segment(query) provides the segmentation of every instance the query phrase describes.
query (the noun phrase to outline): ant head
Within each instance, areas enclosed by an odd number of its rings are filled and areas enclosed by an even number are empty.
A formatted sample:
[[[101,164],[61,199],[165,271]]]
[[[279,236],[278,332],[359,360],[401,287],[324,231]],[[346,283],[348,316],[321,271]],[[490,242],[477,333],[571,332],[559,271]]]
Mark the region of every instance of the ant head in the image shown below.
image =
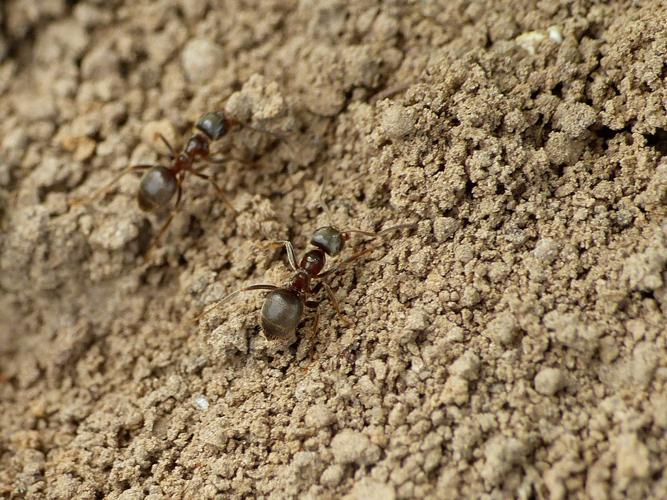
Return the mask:
[[[334,257],[338,255],[343,250],[346,239],[342,232],[332,226],[326,226],[316,229],[311,237],[310,243],[323,251],[329,256]]]
[[[214,141],[223,137],[228,131],[230,123],[222,112],[208,112],[200,117],[195,126],[198,130],[205,134],[210,140]]]
[[[141,181],[137,196],[137,200],[140,208],[145,211],[151,211],[164,206],[169,202],[178,189],[178,184],[175,174],[169,169],[160,165],[156,165],[146,172]]]

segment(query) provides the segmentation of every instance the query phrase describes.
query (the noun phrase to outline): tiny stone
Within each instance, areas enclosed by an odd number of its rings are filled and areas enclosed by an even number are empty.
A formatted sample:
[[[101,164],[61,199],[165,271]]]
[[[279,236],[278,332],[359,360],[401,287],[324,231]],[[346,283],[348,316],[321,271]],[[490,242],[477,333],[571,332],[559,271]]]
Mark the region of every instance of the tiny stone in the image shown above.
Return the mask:
[[[501,313],[489,323],[483,334],[488,337],[494,342],[501,345],[510,345],[514,340],[518,332],[518,325],[513,315],[509,312],[506,311]]]
[[[556,394],[564,385],[564,378],[561,370],[554,368],[543,368],[536,376],[534,380],[535,390],[541,394],[549,396]]]
[[[344,466],[337,464],[332,464],[325,469],[321,476],[320,481],[322,485],[330,487],[334,487],[338,485],[342,479],[344,475],[345,471]]]
[[[469,381],[475,380],[479,377],[480,360],[478,356],[471,352],[466,352],[457,359],[451,366],[449,370],[452,374]]]
[[[196,407],[201,410],[204,411],[208,410],[209,406],[209,402],[207,398],[203,395],[197,395],[194,402]]]
[[[555,25],[553,25],[549,27],[548,26],[547,31],[550,40],[558,44],[562,43],[563,39],[562,32],[560,27]]]
[[[464,244],[457,247],[455,254],[456,258],[462,263],[465,264],[471,261],[474,257],[474,251],[471,245]]]
[[[581,155],[586,142],[573,139],[563,132],[557,131],[552,131],[549,135],[547,142],[544,149],[550,162],[554,165],[571,165],[577,162]]]
[[[455,218],[449,217],[439,217],[435,219],[433,226],[433,230],[436,241],[443,242],[451,238],[455,233],[458,229],[460,224]]]
[[[380,451],[378,446],[371,443],[367,436],[351,429],[342,429],[332,440],[331,444],[332,452],[337,463],[355,463],[365,465],[375,462],[380,456]]]
[[[385,109],[382,115],[380,127],[385,136],[391,139],[399,139],[408,135],[414,129],[414,113],[409,109],[401,105],[397,105],[395,104]]]
[[[334,423],[335,419],[333,414],[329,408],[322,404],[318,404],[310,407],[307,411],[305,417],[305,423],[307,427],[317,429],[329,426]]]
[[[521,34],[514,41],[531,55],[534,55],[536,52],[536,45],[546,37],[543,33],[536,31],[532,31]]]
[[[533,251],[533,255],[538,259],[545,262],[546,264],[550,264],[557,258],[559,249],[557,243],[553,239],[549,238],[544,238],[538,241]]]
[[[481,296],[478,290],[472,286],[467,286],[464,290],[461,303],[465,307],[471,307],[477,305],[481,300]]]
[[[223,62],[223,52],[221,47],[207,39],[203,38],[195,38],[187,43],[182,52],[182,65],[185,73],[188,79],[193,82],[202,83],[212,78]]]
[[[462,405],[468,402],[469,396],[469,386],[467,380],[455,375],[448,378],[442,391],[440,398],[443,403],[450,404]]]
[[[411,311],[406,319],[406,323],[405,325],[407,329],[413,332],[420,332],[426,330],[431,323],[430,319],[427,313],[423,309],[417,308],[412,310]]]

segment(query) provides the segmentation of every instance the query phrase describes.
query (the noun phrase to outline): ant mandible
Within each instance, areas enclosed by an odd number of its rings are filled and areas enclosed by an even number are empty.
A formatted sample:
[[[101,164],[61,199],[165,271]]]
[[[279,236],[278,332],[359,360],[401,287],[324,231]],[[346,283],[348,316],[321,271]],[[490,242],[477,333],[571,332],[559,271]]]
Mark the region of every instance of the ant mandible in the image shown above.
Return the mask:
[[[338,266],[322,272],[326,264],[326,257],[336,257],[341,253],[353,232],[376,240],[396,230],[415,227],[414,223],[394,226],[376,233],[353,229],[342,231],[332,226],[319,227],[311,236],[310,243],[313,247],[305,253],[298,265],[294,249],[290,241],[276,241],[269,244],[283,246],[287,253],[289,264],[294,273],[288,285],[284,287],[268,284],[256,284],[234,291],[206,308],[197,319],[218,305],[243,292],[261,290],[269,291],[265,298],[260,317],[260,323],[267,340],[273,340],[291,335],[297,328],[303,316],[305,307],[315,308],[316,314],[313,325],[313,331],[317,330],[319,318],[319,302],[307,300],[309,296],[318,292],[323,286],[338,315],[342,315],[340,306],[330,286],[322,279],[373,250],[378,245],[371,245],[346,259]],[[311,281],[319,280],[315,286],[311,286]]]
[[[89,197],[72,200],[69,205],[74,206],[89,203],[105,193],[125,175],[131,172],[147,170],[141,180],[137,194],[137,201],[141,210],[151,212],[167,206],[176,194],[176,201],[168,218],[158,233],[157,240],[165,233],[181,203],[184,178],[188,173],[207,181],[214,187],[224,202],[232,212],[236,211],[224,192],[210,176],[201,172],[207,165],[224,163],[225,158],[214,158],[210,156],[210,143],[218,140],[225,136],[232,127],[241,124],[228,118],[221,112],[209,112],[202,115],[196,123],[194,131],[181,151],[177,154],[171,144],[161,133],[156,136],[164,143],[169,151],[169,165],[153,164],[140,164],[130,166],[121,172],[108,183]],[[198,166],[201,161],[204,165]]]

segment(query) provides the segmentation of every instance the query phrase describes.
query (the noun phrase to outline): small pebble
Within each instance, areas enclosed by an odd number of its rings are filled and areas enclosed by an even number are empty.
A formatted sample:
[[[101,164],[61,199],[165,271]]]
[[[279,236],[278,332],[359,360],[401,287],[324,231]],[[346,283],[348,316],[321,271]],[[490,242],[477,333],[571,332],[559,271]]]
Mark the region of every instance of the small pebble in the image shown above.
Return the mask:
[[[204,411],[208,410],[209,406],[209,402],[207,398],[203,395],[197,395],[194,402],[196,407],[201,410]]]
[[[452,374],[460,377],[463,379],[470,381],[476,380],[479,376],[480,360],[478,356],[471,352],[467,352],[462,355],[450,366],[449,370]]]
[[[341,481],[344,475],[345,471],[344,466],[337,464],[332,464],[325,469],[320,478],[320,483],[324,486],[330,487],[334,487],[338,485]]]
[[[378,446],[370,442],[369,438],[365,435],[357,431],[350,429],[343,429],[332,439],[331,446],[335,461],[340,464],[355,463],[363,465],[368,465],[378,460],[380,456],[380,451]]]
[[[329,426],[335,421],[334,415],[329,408],[322,404],[318,404],[310,407],[307,411],[305,417],[305,423],[307,427],[317,429]]]
[[[414,128],[414,124],[415,120],[413,111],[401,105],[393,105],[384,110],[381,118],[380,127],[385,136],[391,139],[399,139],[408,135]]]
[[[536,376],[534,380],[535,389],[538,393],[549,396],[556,394],[564,386],[564,378],[561,370],[554,368],[543,368]]]
[[[544,238],[538,241],[533,251],[533,255],[538,259],[546,263],[546,264],[550,264],[555,260],[558,255],[559,249],[558,245],[553,239],[549,238]]]
[[[207,39],[203,38],[195,38],[187,43],[183,50],[181,59],[183,68],[188,79],[193,82],[202,83],[212,78],[223,63],[223,52],[221,47]]]
[[[559,44],[563,42],[563,38],[561,28],[558,26],[554,25],[547,28],[547,31],[549,39],[554,42]]]

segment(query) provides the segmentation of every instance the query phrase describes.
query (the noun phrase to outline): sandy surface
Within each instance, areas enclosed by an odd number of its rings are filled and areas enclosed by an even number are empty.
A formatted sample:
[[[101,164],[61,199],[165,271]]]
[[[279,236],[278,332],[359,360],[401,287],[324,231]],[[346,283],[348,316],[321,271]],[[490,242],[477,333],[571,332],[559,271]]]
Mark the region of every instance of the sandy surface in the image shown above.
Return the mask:
[[[6,0],[0,7],[0,227],[0,494],[14,498],[419,498],[473,497],[572,498],[667,498],[667,218],[667,13],[663,2],[503,1],[402,2],[147,0],[124,1]],[[285,283],[290,275],[284,254],[262,245],[265,240],[290,238],[301,253],[314,229],[329,222],[317,199],[326,172],[325,198],[337,227],[373,230],[415,221],[418,227],[397,234],[362,261],[335,274],[330,282],[352,326],[340,318],[323,296],[319,330],[313,336],[308,316],[295,338],[269,343],[258,330],[262,294],[247,294],[193,321],[206,305],[233,290],[252,283]],[[142,256],[167,214],[142,214],[134,200],[139,178],[127,175],[104,199],[83,207],[69,208],[67,198],[89,194],[130,163],[154,161],[165,152],[153,136],[158,130],[180,146],[200,113],[221,109],[254,127],[286,135],[286,141],[245,127],[215,146],[233,159],[212,171],[240,213],[235,217],[205,181],[187,179],[183,207],[149,263]]]

